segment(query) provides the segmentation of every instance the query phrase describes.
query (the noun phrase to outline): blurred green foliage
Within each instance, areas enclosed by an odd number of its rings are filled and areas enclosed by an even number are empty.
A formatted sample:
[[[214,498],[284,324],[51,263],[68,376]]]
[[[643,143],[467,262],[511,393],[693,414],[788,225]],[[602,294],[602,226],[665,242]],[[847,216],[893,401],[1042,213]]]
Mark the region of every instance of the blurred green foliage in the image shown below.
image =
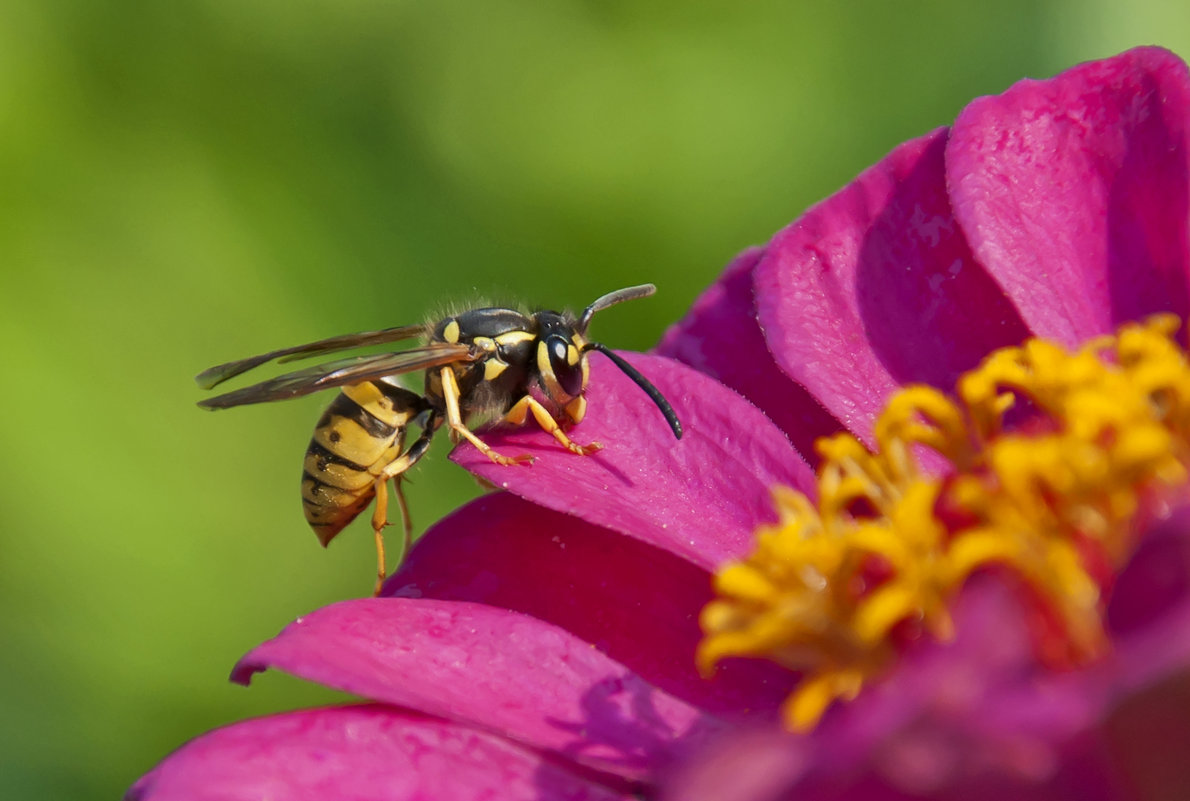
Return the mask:
[[[444,300],[483,294],[578,307],[608,289],[653,280],[659,295],[600,316],[595,332],[615,347],[647,349],[737,251],[768,236],[901,141],[948,123],[970,98],[1146,42],[1190,54],[1190,11],[1184,2],[837,3],[725,2],[437,2],[212,0],[184,3],[9,0],[0,5],[0,332],[3,344],[3,531],[0,546],[0,798],[110,799],[185,738],[241,717],[334,699],[330,692],[271,674],[246,691],[224,680],[236,657],[308,609],[370,591],[371,539],[359,523],[324,553],[302,519],[296,489],[300,457],[325,397],[209,415],[195,408],[194,373],[216,362],[338,333],[416,321]],[[420,529],[479,492],[467,476],[444,461],[445,438],[408,491]]]

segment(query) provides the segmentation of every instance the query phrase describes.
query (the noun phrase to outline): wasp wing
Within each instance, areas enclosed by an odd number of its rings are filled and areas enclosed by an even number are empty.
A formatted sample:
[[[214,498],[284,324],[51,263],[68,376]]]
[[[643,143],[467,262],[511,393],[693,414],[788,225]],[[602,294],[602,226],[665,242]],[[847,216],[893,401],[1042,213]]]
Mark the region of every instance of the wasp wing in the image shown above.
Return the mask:
[[[202,389],[210,389],[227,380],[275,359],[284,362],[307,358],[313,355],[352,348],[393,342],[421,335],[425,329],[423,325],[413,325],[338,336],[306,344],[278,350],[252,357],[221,364],[203,371],[194,379]]]
[[[401,352],[353,357],[330,362],[282,375],[272,379],[199,402],[201,408],[215,409],[282,400],[302,396],[326,389],[343,386],[452,363],[475,361],[483,357],[484,351],[466,345],[447,343],[435,343],[430,345]]]

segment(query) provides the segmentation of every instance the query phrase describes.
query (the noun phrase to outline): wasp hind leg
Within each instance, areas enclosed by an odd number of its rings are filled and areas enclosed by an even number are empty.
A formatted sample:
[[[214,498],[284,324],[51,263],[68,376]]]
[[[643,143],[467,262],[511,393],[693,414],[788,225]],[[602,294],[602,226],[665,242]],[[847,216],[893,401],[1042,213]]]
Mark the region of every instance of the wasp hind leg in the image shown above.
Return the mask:
[[[388,497],[387,484],[387,478],[383,476],[376,479],[374,483],[375,499],[372,521],[377,555],[377,577],[373,595],[379,597],[384,581],[387,576],[383,529],[389,525],[387,518]],[[398,499],[402,498],[398,492]]]
[[[379,596],[384,582],[387,578],[385,548],[383,534],[383,530],[391,524],[387,519],[388,498],[386,477],[380,477],[375,480],[375,504],[372,520],[377,556],[377,577],[373,595]],[[392,477],[394,492],[401,515],[403,534],[403,546],[397,564],[398,568],[407,556],[411,547],[412,537],[412,520],[408,505],[401,485],[402,477],[399,475]]]
[[[408,555],[412,542],[412,519],[401,484],[404,473],[414,466],[428,451],[432,437],[438,426],[436,420],[430,420],[417,441],[400,457],[387,466],[374,482],[375,504],[372,520],[378,563],[377,579],[373,595],[379,596],[384,582],[387,577],[383,530],[390,525],[387,519],[388,498],[387,482],[392,479],[394,491],[401,514],[403,531],[403,546],[398,568]]]
[[[547,409],[539,402],[531,396],[526,395],[514,404],[504,417],[504,421],[513,425],[522,425],[530,412],[540,427],[555,438],[561,445],[573,453],[584,456],[589,455],[602,449],[603,445],[597,441],[584,446],[573,442],[562,429]]]

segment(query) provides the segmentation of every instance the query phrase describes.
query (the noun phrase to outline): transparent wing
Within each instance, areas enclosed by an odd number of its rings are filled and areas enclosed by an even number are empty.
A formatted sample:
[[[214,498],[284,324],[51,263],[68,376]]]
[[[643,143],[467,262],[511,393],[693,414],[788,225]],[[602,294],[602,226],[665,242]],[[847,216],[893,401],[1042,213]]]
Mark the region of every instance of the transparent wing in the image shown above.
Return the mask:
[[[286,362],[310,357],[318,354],[377,344],[383,344],[416,337],[423,333],[424,325],[411,325],[375,331],[338,336],[302,345],[274,351],[248,358],[221,364],[203,371],[194,379],[202,389],[210,389],[223,382],[275,359]]]
[[[199,402],[201,408],[215,409],[282,400],[306,395],[322,390],[453,363],[475,361],[483,357],[483,351],[464,345],[448,343],[436,343],[401,352],[353,357],[330,362],[282,375],[272,379]]]

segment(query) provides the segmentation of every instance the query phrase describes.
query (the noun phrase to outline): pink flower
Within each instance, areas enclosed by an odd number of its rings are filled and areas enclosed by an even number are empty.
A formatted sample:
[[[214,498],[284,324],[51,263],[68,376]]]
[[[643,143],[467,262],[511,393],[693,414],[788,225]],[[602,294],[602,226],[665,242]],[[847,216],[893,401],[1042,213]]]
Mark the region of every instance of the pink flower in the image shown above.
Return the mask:
[[[1037,653],[1036,605],[996,570],[975,575],[937,621],[953,622],[953,639],[917,634],[881,651],[881,671],[851,703],[834,703],[808,735],[779,732],[781,705],[816,674],[804,666],[802,679],[771,661],[724,656],[712,678],[699,675],[700,613],[712,598],[712,572],[752,553],[755,533],[784,525],[770,499],[775,485],[814,493],[814,439],[845,429],[875,448],[879,412],[900,387],[917,382],[948,392],[990,353],[1037,335],[1071,348],[1157,311],[1190,314],[1189,77],[1185,65],[1167,52],[1147,47],[973,102],[951,127],[908,142],[762,246],[742,254],[651,354],[627,357],[671,400],[688,433],[676,444],[653,405],[600,356],[593,357],[588,416],[574,436],[608,445],[595,457],[571,457],[536,427],[488,433],[502,452],[538,455],[532,469],[499,468],[464,444],[451,458],[505,492],[477,499],[430,529],[379,598],[342,602],[303,617],[241,659],[233,679],[272,667],[369,699],[374,704],[299,712],[241,723],[202,736],[168,757],[130,790],[130,798],[624,798],[765,798],[1044,797],[1117,798],[1186,788],[1190,775],[1177,748],[1190,731],[1190,536],[1180,490],[1144,498],[1127,549],[1104,583],[1112,589],[1103,627],[1111,648],[1063,673]],[[923,476],[946,476],[955,462],[923,454]]]

